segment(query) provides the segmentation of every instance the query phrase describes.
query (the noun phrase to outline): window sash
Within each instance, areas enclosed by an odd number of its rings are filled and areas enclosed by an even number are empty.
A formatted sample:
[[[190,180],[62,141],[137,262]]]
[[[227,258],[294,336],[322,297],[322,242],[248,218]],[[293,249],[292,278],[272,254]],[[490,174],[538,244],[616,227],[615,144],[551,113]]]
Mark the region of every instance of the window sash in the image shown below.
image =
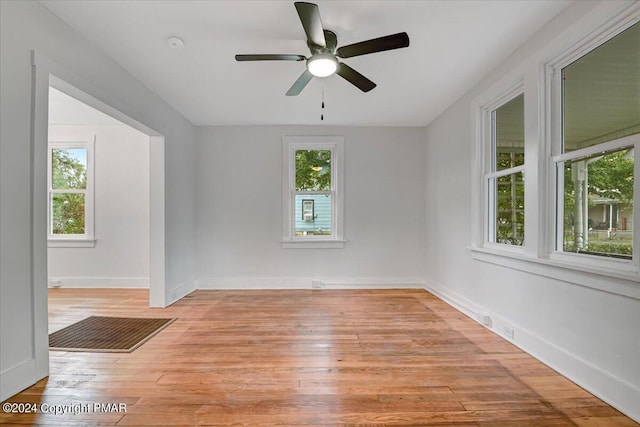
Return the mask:
[[[623,149],[632,146],[640,141],[640,134],[634,134],[628,136],[603,143],[553,156],[551,160],[555,163],[570,161],[585,157],[589,157],[608,152]]]
[[[485,239],[487,243],[501,247],[517,248],[522,248],[524,244],[520,245],[516,244],[501,243],[496,241],[497,237],[498,203],[498,194],[497,190],[498,178],[514,175],[520,173],[524,174],[525,170],[524,165],[520,166],[485,175],[484,186],[487,196],[487,219],[485,227],[486,229]],[[521,210],[526,214],[525,209]]]
[[[631,263],[635,265],[640,265],[640,256],[638,252],[640,244],[636,228],[638,213],[638,205],[640,181],[640,163],[634,159],[634,186],[633,203],[634,209],[633,254],[631,260],[618,259],[602,255],[569,252],[564,250],[564,235],[565,231],[564,224],[564,191],[565,187],[564,176],[564,167],[565,163],[595,156],[600,154],[605,155],[628,148],[633,149],[637,152],[640,148],[640,134],[635,134],[626,137],[562,154],[553,157],[553,170],[556,193],[555,202],[555,237],[553,255],[557,257],[571,256],[575,260],[582,258],[586,260],[596,260],[604,265],[610,261],[618,263]]]
[[[82,142],[48,142],[47,175],[47,209],[48,217],[47,232],[48,240],[53,241],[76,240],[94,240],[94,197],[93,193],[94,179],[94,159],[93,155],[94,145],[94,141],[84,141]],[[63,149],[79,149],[77,148],[86,149],[87,153],[87,165],[86,167],[87,179],[86,189],[53,189],[53,151]],[[52,206],[53,194],[83,194],[85,197],[84,216],[85,232],[82,234],[62,234],[53,232],[53,215]]]
[[[60,238],[81,237],[87,235],[86,213],[87,209],[86,204],[86,193],[77,193],[79,192],[69,193],[51,192],[48,202],[48,206],[50,214],[49,217],[49,225],[52,235]],[[54,208],[56,205],[56,195],[65,195],[70,194],[81,195],[83,202],[82,211],[83,215],[82,216],[84,233],[55,233],[54,222],[56,221]]]
[[[336,234],[335,217],[336,219],[335,200],[336,196],[334,191],[295,191],[290,195],[294,203],[291,210],[292,218],[292,240],[317,240],[336,239]],[[295,204],[296,196],[310,196],[313,195],[328,195],[331,201],[331,215],[330,219],[331,227],[331,233],[328,235],[296,235],[296,208]]]
[[[51,194],[83,194],[87,195],[88,191],[87,189],[70,189],[66,190],[60,189],[50,189],[49,192]]]
[[[489,179],[498,178],[505,176],[514,174],[516,173],[525,172],[525,165],[521,165],[519,166],[513,167],[508,169],[504,169],[496,172],[493,172],[485,174],[485,179]]]
[[[291,236],[292,240],[317,240],[336,239],[336,202],[335,204],[336,195],[336,191],[292,191],[290,197],[292,202],[290,211],[291,219]],[[331,200],[331,231],[330,235],[296,235],[296,208],[295,204],[296,196],[310,196],[312,195],[329,195]]]

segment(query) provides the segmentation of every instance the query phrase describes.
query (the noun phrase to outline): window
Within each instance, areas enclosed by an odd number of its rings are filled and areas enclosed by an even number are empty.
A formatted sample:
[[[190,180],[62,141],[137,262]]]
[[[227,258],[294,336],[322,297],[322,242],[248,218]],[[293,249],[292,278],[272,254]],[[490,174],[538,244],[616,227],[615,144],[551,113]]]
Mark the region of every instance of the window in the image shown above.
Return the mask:
[[[499,98],[488,103],[481,109],[484,118],[486,133],[483,137],[487,149],[482,151],[487,154],[484,163],[484,192],[486,199],[484,216],[485,222],[483,241],[489,244],[497,244],[516,247],[524,245],[524,221],[525,209],[524,202],[524,97],[522,87],[518,85]]]
[[[339,137],[284,137],[283,145],[283,247],[289,248],[296,247],[304,248],[313,247],[320,248],[342,247],[344,243],[342,233],[342,168],[343,140]]]
[[[48,154],[48,232],[49,246],[95,246],[93,227],[93,144],[82,142],[49,142]]]
[[[568,64],[558,65],[556,73],[562,126],[554,147],[554,158],[557,190],[556,213],[556,252],[570,253],[593,257],[604,257],[631,260],[636,256],[634,239],[635,171],[634,153],[639,143],[640,123],[640,24],[635,24],[616,36]]]
[[[640,277],[640,226],[640,211],[636,209],[640,195],[640,166],[634,159],[640,144],[640,7],[634,4],[623,10],[610,10],[599,28],[588,33],[577,27],[567,29],[564,35],[509,70],[470,102],[475,121],[473,155],[471,255],[474,259],[623,295],[638,297]]]

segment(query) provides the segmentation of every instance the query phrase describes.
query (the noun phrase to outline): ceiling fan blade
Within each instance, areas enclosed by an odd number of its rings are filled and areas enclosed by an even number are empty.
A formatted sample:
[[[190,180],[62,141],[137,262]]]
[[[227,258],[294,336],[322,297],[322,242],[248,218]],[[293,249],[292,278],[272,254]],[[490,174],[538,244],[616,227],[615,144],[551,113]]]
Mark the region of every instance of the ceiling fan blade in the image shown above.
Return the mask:
[[[295,2],[294,4],[299,16],[309,42],[317,46],[325,47],[326,43],[318,6],[314,3],[300,2]]]
[[[306,60],[306,57],[299,55],[292,55],[270,54],[244,54],[240,55],[235,55],[236,61],[268,61],[272,60],[291,61],[301,61]]]
[[[306,86],[313,77],[313,75],[306,69],[304,72],[296,81],[291,87],[286,94],[288,96],[296,96],[300,94],[300,93]]]
[[[406,32],[394,34],[361,42],[341,47],[337,49],[336,56],[343,58],[348,58],[383,51],[407,47],[409,46],[409,38]]]
[[[355,70],[349,66],[343,63],[339,63],[337,68],[336,73],[354,85],[364,92],[367,92],[371,90],[376,87],[376,84]]]

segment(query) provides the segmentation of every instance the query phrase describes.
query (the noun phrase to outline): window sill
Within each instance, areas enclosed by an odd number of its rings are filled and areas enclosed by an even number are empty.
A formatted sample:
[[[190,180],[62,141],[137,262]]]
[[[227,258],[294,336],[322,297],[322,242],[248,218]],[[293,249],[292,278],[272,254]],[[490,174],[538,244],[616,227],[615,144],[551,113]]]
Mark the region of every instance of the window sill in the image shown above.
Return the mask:
[[[74,247],[81,248],[92,248],[96,246],[97,239],[69,239],[48,239],[48,248],[69,248]]]
[[[589,266],[557,259],[547,258],[536,258],[527,254],[481,247],[469,247],[473,259],[562,281],[606,292],[629,297],[640,300],[640,272],[636,269],[624,271],[611,268]],[[630,268],[628,262],[625,267]]]
[[[283,249],[338,249],[343,248],[346,241],[344,240],[322,240],[318,239],[316,240],[281,240],[281,244]]]

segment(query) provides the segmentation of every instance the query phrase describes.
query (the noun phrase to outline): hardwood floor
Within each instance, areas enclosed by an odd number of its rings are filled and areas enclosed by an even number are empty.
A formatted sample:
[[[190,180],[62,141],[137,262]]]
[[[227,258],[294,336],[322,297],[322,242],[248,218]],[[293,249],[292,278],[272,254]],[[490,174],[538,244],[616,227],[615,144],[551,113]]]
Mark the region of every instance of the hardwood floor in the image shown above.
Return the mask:
[[[179,319],[131,354],[50,352],[51,376],[8,400],[14,402],[69,405],[66,410],[78,410],[87,404],[126,404],[126,412],[65,414],[0,414],[1,425],[147,425],[252,425],[331,426],[335,425],[404,426],[436,425],[459,426],[638,426],[635,422],[423,290],[197,291],[166,309],[147,308],[148,294],[145,290],[100,290],[50,289],[50,333],[91,315],[155,317],[175,317]]]

